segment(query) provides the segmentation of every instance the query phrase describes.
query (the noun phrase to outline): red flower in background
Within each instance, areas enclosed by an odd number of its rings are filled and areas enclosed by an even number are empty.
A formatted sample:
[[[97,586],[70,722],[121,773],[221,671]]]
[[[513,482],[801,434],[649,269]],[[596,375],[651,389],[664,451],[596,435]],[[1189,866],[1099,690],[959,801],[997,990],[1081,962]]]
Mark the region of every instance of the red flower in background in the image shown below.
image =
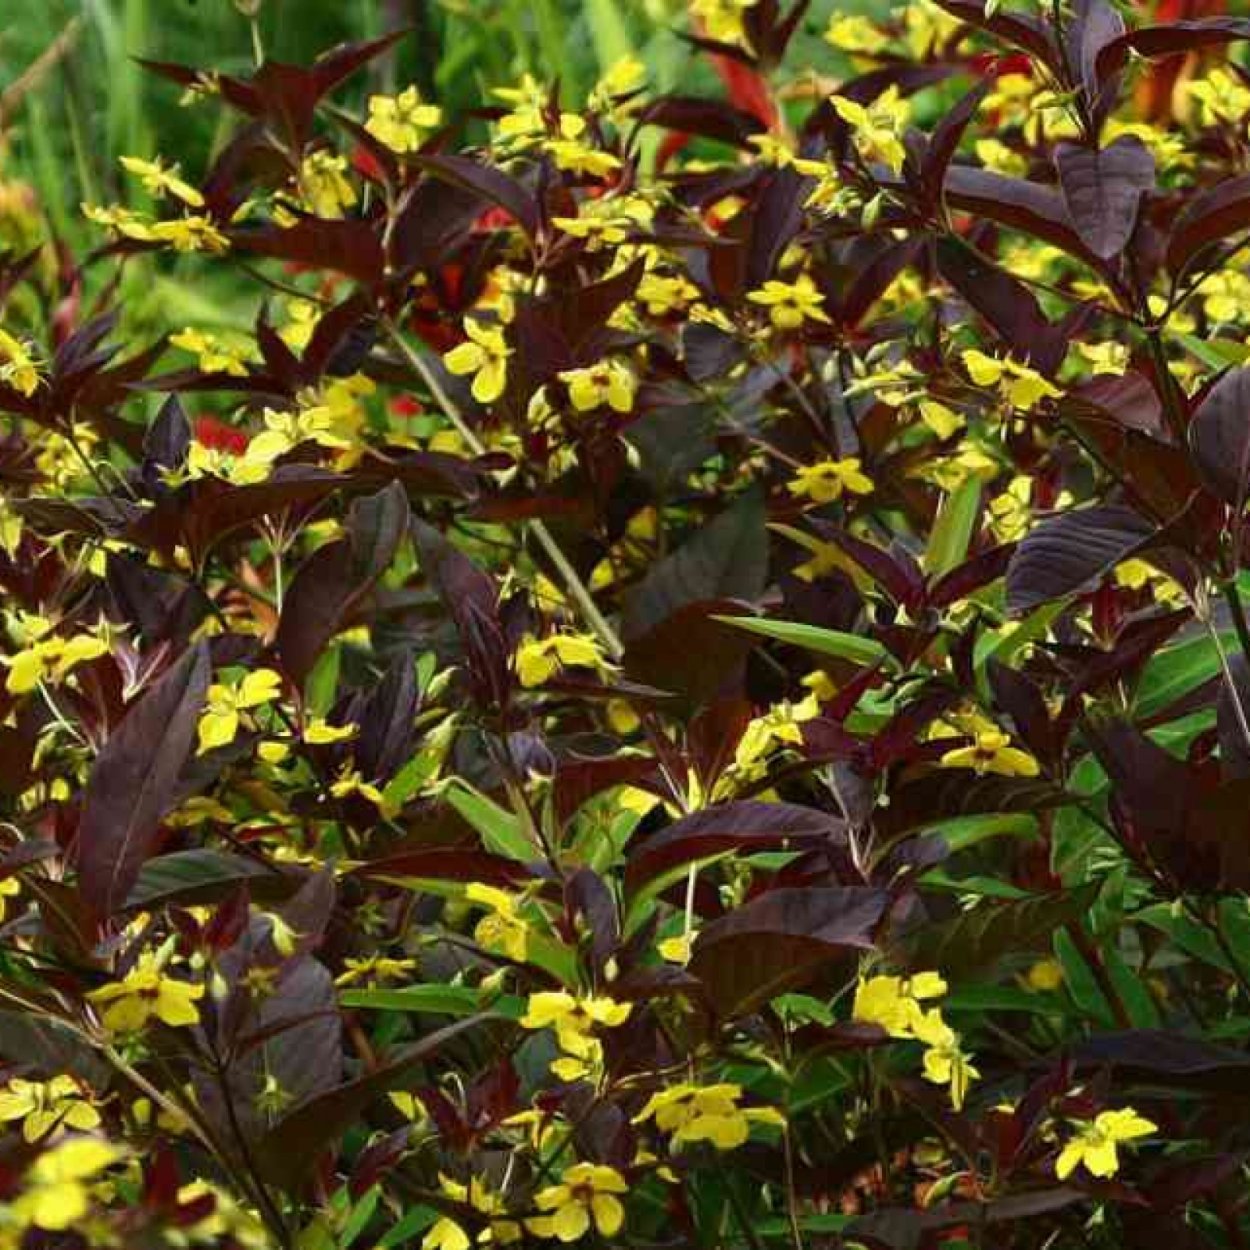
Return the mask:
[[[246,452],[250,439],[246,432],[229,425],[210,415],[203,414],[196,417],[193,424],[193,430],[196,441],[208,448],[236,455],[242,455]]]

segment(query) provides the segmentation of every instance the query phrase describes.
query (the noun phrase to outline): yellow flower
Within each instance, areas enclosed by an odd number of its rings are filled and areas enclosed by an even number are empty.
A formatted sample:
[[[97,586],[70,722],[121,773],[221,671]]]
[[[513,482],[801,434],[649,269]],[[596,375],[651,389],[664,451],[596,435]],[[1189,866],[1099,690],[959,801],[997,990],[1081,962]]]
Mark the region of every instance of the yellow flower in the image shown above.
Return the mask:
[[[422,1239],[422,1250],[468,1250],[472,1243],[471,1238],[461,1225],[449,1216],[442,1216],[431,1226]]]
[[[1000,359],[975,349],[962,352],[963,363],[973,382],[979,387],[998,388],[1004,399],[1014,408],[1029,412],[1042,398],[1059,398],[1063,393],[1035,370],[1008,357]]]
[[[813,465],[799,468],[786,487],[795,498],[807,498],[816,504],[826,504],[837,500],[846,492],[858,495],[866,495],[874,489],[870,478],[862,472],[861,461],[858,457],[850,457],[837,460],[826,460]]]
[[[635,298],[644,305],[651,316],[658,317],[682,310],[699,297],[699,290],[689,279],[680,275],[671,276],[648,272],[643,276],[635,293]]]
[[[615,1028],[625,1023],[631,1013],[632,1005],[604,997],[577,997],[567,991],[538,991],[529,996],[527,1013],[520,1020],[522,1027],[529,1029],[554,1028],[561,1049],[575,1056],[585,1056],[593,1047],[594,1041],[591,1034],[596,1027]]]
[[[0,497],[0,549],[12,558],[16,555],[21,542],[23,531],[23,520],[20,514],[13,510],[4,499]]]
[[[543,684],[550,679],[563,667],[585,667],[597,669],[605,668],[605,662],[596,640],[588,635],[572,634],[554,634],[540,641],[529,634],[523,639],[516,652],[516,670],[522,687],[532,688]]]
[[[199,742],[197,754],[226,745],[233,741],[238,729],[242,711],[270,703],[277,699],[281,690],[281,677],[275,670],[262,668],[247,673],[237,685],[214,684],[209,687],[206,708],[199,721],[197,729]]]
[[[1111,1176],[1118,1172],[1119,1162],[1117,1148],[1119,1144],[1147,1136],[1157,1131],[1157,1126],[1130,1108],[1100,1112],[1093,1121],[1080,1122],[1073,1137],[1066,1144],[1058,1156],[1055,1168],[1058,1179],[1066,1179],[1079,1165],[1083,1165],[1092,1176],[1103,1178]]]
[[[86,997],[94,1003],[102,1005],[102,1019],[105,1029],[115,1033],[132,1033],[144,1029],[153,1017],[171,1027],[182,1027],[197,1024],[199,1017],[195,1002],[204,995],[204,986],[176,979],[165,975],[155,955],[149,952],[141,956],[136,966],[121,980],[89,992]]]
[[[928,399],[920,399],[918,408],[921,419],[941,440],[950,437],[964,427],[966,421],[962,415],[936,400]]]
[[[206,373],[221,373],[241,377],[247,375],[244,350],[226,345],[214,334],[188,327],[170,337],[170,344],[197,356],[200,370]]]
[[[860,980],[857,986],[852,1009],[852,1018],[858,1022],[876,1024],[892,1036],[902,1038],[914,1036],[914,1024],[923,1014],[920,1001],[943,996],[947,989],[945,980],[937,972],[920,972],[909,978],[893,976],[876,976]]]
[[[25,615],[18,628],[25,646],[12,656],[0,656],[0,662],[8,668],[5,685],[10,694],[28,693],[44,681],[59,683],[79,664],[106,654],[109,648],[107,638],[93,634],[78,634],[67,639],[51,633],[54,624],[49,618]],[[107,632],[101,628],[101,636]]]
[[[317,216],[325,218],[341,218],[346,210],[354,206],[357,201],[356,190],[346,176],[348,166],[346,158],[327,150],[319,150],[304,158],[300,167],[298,182],[300,194],[306,204]]]
[[[29,349],[15,337],[0,329],[0,381],[11,386],[24,396],[31,396],[39,384],[40,376],[36,362]]]
[[[545,141],[543,147],[552,157],[559,169],[592,178],[604,178],[620,168],[621,162],[616,156],[602,151],[583,141],[588,125],[585,119],[576,114],[562,112],[559,123],[559,136]]]
[[[417,961],[409,958],[395,958],[378,955],[371,955],[362,959],[346,958],[344,964],[346,970],[335,979],[335,984],[341,987],[361,982],[377,984],[405,979],[417,968]]]
[[[863,15],[834,14],[823,37],[834,49],[854,53],[881,53],[884,49],[887,37],[873,22]]]
[[[1036,992],[1049,992],[1057,989],[1064,983],[1064,975],[1062,965],[1052,957],[1035,962],[1025,975],[1025,982],[1028,988]]]
[[[951,1101],[955,1111],[962,1108],[970,1082],[981,1075],[961,1049],[959,1036],[943,1019],[939,1009],[934,1008],[918,1015],[913,1024],[913,1035],[927,1047],[923,1059],[925,1078],[935,1084],[949,1085]]]
[[[1208,319],[1215,322],[1245,322],[1248,314],[1248,301],[1250,297],[1250,276],[1235,270],[1223,269],[1217,271],[1203,281],[1200,288],[1203,310]]]
[[[207,216],[193,214],[169,221],[157,222],[150,227],[148,235],[152,241],[167,243],[180,253],[205,252],[219,254],[229,250],[229,241]]]
[[[360,771],[345,763],[330,787],[331,794],[337,798],[345,798],[353,794],[358,794],[380,808],[386,808],[386,798],[376,785],[365,781]]]
[[[506,384],[506,362],[512,351],[507,347],[502,328],[483,323],[474,318],[465,318],[464,327],[469,340],[452,349],[443,358],[446,368],[455,375],[474,375],[471,389],[474,398],[481,404],[491,404],[503,394]]]
[[[782,330],[792,330],[800,328],[806,319],[830,324],[830,319],[821,307],[824,297],[808,274],[800,274],[792,284],[774,279],[766,282],[762,287],[748,293],[747,297],[751,302],[769,309],[769,315],[773,325]]]
[[[626,56],[614,62],[600,78],[588,97],[588,107],[593,111],[603,111],[608,109],[621,97],[636,94],[646,83],[646,66],[637,58]]]
[[[474,932],[475,940],[486,949],[502,953],[514,961],[522,962],[527,958],[529,935],[529,923],[517,913],[517,900],[506,891],[474,881],[468,885],[465,893],[468,901],[483,904],[490,912],[479,920]]]
[[[1203,78],[1190,81],[1185,89],[1187,95],[1200,104],[1200,120],[1203,126],[1231,125],[1244,133],[1245,120],[1250,110],[1250,89],[1241,77],[1222,67],[1214,67]]]
[[[442,124],[442,110],[437,106],[423,102],[417,87],[412,85],[396,96],[373,95],[368,102],[369,117],[364,128],[388,148],[399,153],[413,151],[420,147],[425,134]]]
[[[739,1147],[748,1140],[751,1122],[765,1122],[781,1126],[785,1119],[773,1108],[742,1108],[738,1106],[743,1092],[738,1084],[723,1083],[704,1087],[680,1084],[654,1094],[632,1122],[638,1125],[653,1117],[660,1132],[672,1135],[674,1145],[686,1142],[709,1141],[718,1149],[727,1150]]]
[[[22,1132],[25,1142],[35,1142],[55,1128],[66,1127],[88,1132],[100,1124],[100,1115],[91,1104],[84,1100],[78,1084],[69,1075],[59,1075],[47,1082],[37,1082],[14,1077],[0,1093],[0,1121],[22,1120]]]
[[[439,1178],[441,1192],[452,1201],[470,1206],[476,1211],[489,1218],[489,1226],[478,1235],[478,1243],[506,1245],[522,1239],[523,1229],[518,1221],[502,1217],[506,1215],[506,1208],[502,1196],[491,1191],[480,1178],[470,1177],[467,1186],[441,1174]],[[459,1224],[449,1216],[443,1216],[429,1229],[422,1242],[422,1250],[466,1250],[471,1243],[469,1236]]]
[[[995,535],[1003,542],[1019,540],[1028,530],[1032,521],[1031,499],[1034,479],[1026,475],[1016,475],[1009,482],[1007,488],[991,498],[988,505],[990,514],[989,523]]]
[[[902,139],[910,117],[909,103],[901,95],[897,85],[892,85],[870,105],[866,106],[840,95],[830,96],[830,102],[837,114],[851,127],[857,149],[866,160],[882,160],[897,174],[902,168],[905,156],[905,150]]]
[[[619,414],[627,414],[633,409],[638,383],[633,371],[621,361],[610,360],[588,367],[560,372],[559,377],[568,387],[569,397],[575,409],[582,414],[606,404]]]
[[[7,912],[7,903],[5,899],[18,896],[21,891],[21,880],[16,876],[8,876],[0,880],[0,922],[4,919]]]
[[[704,29],[709,37],[720,42],[746,44],[746,38],[743,17],[746,10],[754,7],[758,0],[691,0],[691,14],[702,22]]]
[[[904,16],[907,48],[915,61],[925,60],[946,44],[962,27],[962,23],[930,0],[914,0],[906,6]]]
[[[215,477],[239,485],[253,484],[265,480],[268,476],[273,464],[270,460],[250,454],[251,448],[241,456],[224,450],[206,446],[194,439],[190,444],[184,470],[187,478],[193,480],[205,477]]]
[[[165,166],[160,159],[149,161],[130,156],[120,156],[120,163],[128,172],[138,177],[144,188],[156,198],[169,194],[195,209],[204,206],[204,199],[200,192],[179,177],[177,165]]]
[[[305,742],[312,745],[327,745],[353,739],[358,733],[358,726],[354,725],[335,726],[328,723],[324,718],[314,716],[309,719],[304,728],[303,735]]]
[[[1010,736],[998,730],[990,730],[976,734],[974,745],[950,750],[941,757],[940,766],[947,768],[972,768],[978,775],[993,774],[1004,776],[1036,777],[1040,770],[1038,761],[1028,752],[1010,746]]]
[[[684,966],[690,962],[694,943],[697,936],[696,931],[688,934],[683,932],[658,942],[656,949],[662,959],[668,962]]]
[[[41,1153],[28,1171],[24,1192],[12,1203],[12,1209],[19,1219],[49,1231],[60,1231],[70,1228],[88,1212],[90,1203],[90,1189],[86,1182],[123,1157],[122,1151],[110,1143],[87,1137],[72,1137]]]
[[[1077,353],[1088,362],[1094,375],[1106,375],[1121,376],[1125,373],[1130,357],[1130,350],[1127,344],[1108,341],[1104,342],[1076,343]],[[1247,282],[1247,293],[1250,293],[1250,282]]]
[[[540,1237],[555,1238],[567,1243],[576,1241],[588,1232],[592,1225],[605,1238],[616,1237],[624,1223],[624,1208],[617,1195],[627,1193],[629,1187],[623,1176],[613,1167],[582,1162],[565,1169],[559,1184],[545,1188],[535,1195],[536,1206],[552,1214],[532,1218],[526,1222],[530,1230]]]

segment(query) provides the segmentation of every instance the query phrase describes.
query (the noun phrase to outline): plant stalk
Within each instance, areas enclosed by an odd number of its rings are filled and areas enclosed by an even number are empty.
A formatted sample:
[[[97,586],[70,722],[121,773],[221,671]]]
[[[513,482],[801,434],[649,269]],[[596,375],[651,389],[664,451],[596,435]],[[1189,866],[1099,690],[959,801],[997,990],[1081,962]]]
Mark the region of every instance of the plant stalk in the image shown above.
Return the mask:
[[[534,537],[557,570],[566,588],[613,661],[619,660],[624,652],[624,647],[617,633],[597,606],[589,590],[542,521],[534,518],[526,523],[526,528]],[[487,449],[423,357],[404,338],[396,325],[388,319],[385,325],[388,336],[429,390],[462,439],[475,455],[485,455]]]

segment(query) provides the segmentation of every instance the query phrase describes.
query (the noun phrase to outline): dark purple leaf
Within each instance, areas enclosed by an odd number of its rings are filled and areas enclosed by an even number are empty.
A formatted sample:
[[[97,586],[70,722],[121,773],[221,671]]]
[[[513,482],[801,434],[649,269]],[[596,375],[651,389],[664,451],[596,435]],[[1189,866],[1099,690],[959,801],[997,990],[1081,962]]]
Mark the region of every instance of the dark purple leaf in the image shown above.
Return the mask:
[[[674,131],[707,137],[741,148],[748,148],[748,138],[761,132],[761,120],[753,114],[736,108],[725,102],[688,96],[668,95],[655,100],[640,112],[636,121],[637,126],[655,125]]]
[[[934,129],[930,137],[919,170],[920,187],[928,202],[934,206],[939,203],[947,172],[968,126],[985,96],[993,86],[992,79],[985,78],[964,95],[954,107],[947,112]]]
[[[434,155],[427,154],[410,158],[413,162],[433,176],[457,186],[502,209],[512,216],[527,235],[534,238],[539,226],[539,206],[532,194],[512,177],[494,167],[465,156],[440,154]]]
[[[1097,54],[1096,72],[1099,79],[1104,80],[1124,68],[1130,51],[1147,58],[1172,56],[1250,38],[1250,19],[1230,17],[1212,17],[1199,19],[1174,21],[1159,25],[1141,27],[1127,33],[1105,45]]]
[[[703,928],[695,942],[689,971],[700,981],[711,1005],[721,1018],[730,1019],[756,1012],[776,996],[805,984],[818,972],[834,960],[847,959],[856,951],[872,948],[874,934],[889,905],[890,895],[884,890],[852,887],[844,888],[783,888],[766,893]]]
[[[324,648],[385,573],[409,527],[408,497],[396,482],[377,494],[354,502],[347,523],[347,538],[319,549],[302,565],[291,583],[279,624],[276,645],[282,664],[297,686],[301,686]]]
[[[1190,422],[1188,436],[1195,466],[1205,485],[1220,498],[1240,511],[1250,488],[1250,368],[1238,368],[1225,373],[1206,394]]]
[[[1070,410],[1078,410],[1092,417],[1107,419],[1124,428],[1138,431],[1157,438],[1164,435],[1163,407],[1158,391],[1142,373],[1131,370],[1121,375],[1100,375],[1070,387],[1056,405],[1060,413],[1066,416]]]
[[[1057,146],[1055,159],[1064,200],[1081,240],[1096,257],[1107,260],[1121,253],[1132,235],[1143,196],[1154,188],[1155,172],[1154,158],[1139,137],[1128,135],[1119,138],[1105,148],[1098,150],[1064,142]]]
[[[1031,530],[1019,545],[1007,571],[1007,609],[1014,615],[1021,615],[1053,599],[1092,590],[1117,564],[1147,548],[1158,533],[1157,527],[1130,508],[1116,504],[1106,504],[1053,515]]]
[[[714,807],[686,816],[664,830],[634,845],[626,865],[625,884],[627,894],[634,894],[644,885],[680,866],[731,851],[747,854],[767,850],[810,850],[839,837],[843,823],[828,813],[792,804],[741,801]]]
[[[186,653],[128,712],[97,757],[88,782],[79,829],[79,889],[84,900],[100,917],[108,917],[124,904],[155,844],[161,821],[177,797],[179,777],[192,746],[208,686],[210,669],[207,649],[202,645]]]
[[[1031,291],[1009,273],[981,256],[966,244],[950,235],[937,240],[935,250],[939,272],[977,312],[986,319],[1016,357],[1033,363],[1045,373],[1051,373],[1061,362],[1067,347],[1067,335],[1046,318]]]
[[[1057,58],[1048,28],[1042,21],[1019,10],[1004,11],[1000,9],[991,16],[986,16],[985,5],[979,0],[938,0],[939,6],[968,24],[989,32],[1020,47],[1053,69]]]
[[[640,585],[627,594],[623,617],[623,634],[627,640],[638,639],[684,607],[697,602],[721,598],[755,601],[765,588],[768,560],[768,541],[763,500],[757,492],[746,495],[698,531],[671,555],[654,566]]]
[[[1227,677],[1221,676],[1217,698],[1217,726],[1222,774],[1227,779],[1250,779],[1250,744],[1243,722],[1243,715],[1250,724],[1250,663],[1242,653],[1238,652],[1229,656],[1228,667],[1234,689],[1230,689]]]
[[[330,270],[342,273],[367,286],[372,286],[381,280],[386,265],[380,235],[380,227],[368,221],[357,219],[336,220],[307,217],[300,219],[290,226],[241,226],[230,231],[231,244],[240,251],[294,263],[318,270]]]
[[[1250,227],[1250,174],[1226,179],[1200,191],[1189,200],[1173,222],[1168,240],[1166,259],[1169,270],[1176,276],[1187,271],[1191,263],[1204,249]]]
[[[312,1179],[314,1160],[346,1133],[371,1103],[410,1078],[414,1071],[436,1055],[448,1042],[481,1025],[484,1018],[479,1016],[458,1021],[426,1036],[371,1073],[319,1095],[284,1117],[255,1144],[257,1163],[266,1179],[283,1189],[294,1192],[305,1188]]]

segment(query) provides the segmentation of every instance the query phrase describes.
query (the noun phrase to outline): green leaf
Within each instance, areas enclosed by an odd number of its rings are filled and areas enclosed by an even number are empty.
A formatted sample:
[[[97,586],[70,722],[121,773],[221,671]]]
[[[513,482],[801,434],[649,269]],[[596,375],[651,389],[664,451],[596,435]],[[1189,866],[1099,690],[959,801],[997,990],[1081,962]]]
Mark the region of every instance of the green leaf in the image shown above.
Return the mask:
[[[1161,650],[1145,664],[1134,695],[1133,712],[1136,719],[1150,718],[1221,672],[1217,649],[1209,636],[1201,636]],[[1235,652],[1238,646],[1235,634],[1229,633],[1220,638],[1227,652]]]
[[[1215,339],[1203,339],[1188,333],[1177,333],[1174,337],[1183,344],[1188,351],[1209,368],[1222,371],[1232,366],[1240,366],[1246,363],[1248,351],[1245,345],[1231,340]]]
[[[793,622],[778,621],[752,617],[717,616],[713,619],[760,635],[826,655],[851,661],[867,667],[882,663],[894,667],[893,658],[883,645],[870,638],[855,634]]]
[[[341,664],[342,647],[338,645],[331,645],[319,657],[305,682],[305,698],[308,711],[314,716],[325,717],[333,706],[336,698]]]
[[[964,1011],[979,1013],[990,1011],[1013,1011],[1034,1014],[1055,1014],[1062,1010],[1062,1002],[1056,995],[1027,990],[1017,986],[985,985],[970,985],[953,991],[941,1001],[943,1010]]]
[[[946,495],[931,531],[924,557],[924,567],[931,577],[938,577],[959,566],[965,560],[980,514],[982,488],[980,480],[971,474],[956,490]]]
[[[486,849],[495,854],[521,862],[531,863],[539,853],[527,837],[520,819],[459,779],[455,783],[446,791],[446,800],[480,835]]]
[[[378,1250],[391,1250],[395,1247],[414,1241],[417,1235],[433,1225],[439,1217],[439,1213],[429,1206],[415,1206],[407,1209],[403,1217],[377,1242]]]
[[[1061,929],[1054,934],[1053,943],[1054,952],[1063,969],[1065,986],[1074,1003],[1086,1018],[1106,1028],[1116,1028],[1116,1020],[1094,974],[1079,951],[1075,942],[1067,931]]]
[[[1038,834],[1037,818],[1029,813],[985,813],[943,820],[925,828],[924,833],[941,837],[951,852],[956,853],[990,839],[1001,836],[1032,838]]]
[[[487,1009],[511,1019],[519,1018],[525,1011],[523,999],[512,996],[505,996],[486,1002],[481,991],[471,987],[442,985],[433,983],[394,988],[348,988],[340,991],[339,1000],[344,1009],[381,1010],[449,1016],[459,1018],[469,1017],[482,1010]]]
[[[381,1186],[376,1184],[366,1191],[352,1209],[350,1214],[344,1224],[337,1243],[342,1250],[348,1250],[365,1230],[376,1211],[381,1194]]]
[[[618,0],[584,0],[584,10],[594,43],[601,72],[605,73],[621,60],[635,57],[635,49],[627,27],[622,17],[623,9]]]

